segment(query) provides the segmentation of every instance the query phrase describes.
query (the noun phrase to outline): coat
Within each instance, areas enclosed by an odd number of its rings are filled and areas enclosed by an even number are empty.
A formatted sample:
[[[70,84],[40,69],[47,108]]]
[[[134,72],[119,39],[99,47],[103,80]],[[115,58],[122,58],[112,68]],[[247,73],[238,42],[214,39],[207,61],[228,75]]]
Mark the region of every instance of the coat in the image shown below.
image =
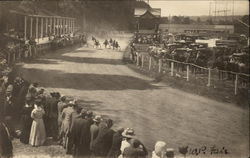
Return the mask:
[[[58,126],[60,127],[62,123],[62,113],[64,108],[66,108],[66,103],[62,102],[58,102],[57,106],[58,116]]]
[[[62,114],[62,118],[63,122],[62,120],[61,132],[67,135],[69,132],[71,124],[71,116],[74,111],[73,107],[66,107],[68,108],[64,108]]]
[[[99,129],[98,135],[94,141],[93,144],[93,151],[96,157],[97,156],[107,156],[110,149],[112,145],[112,141],[114,132],[113,130],[108,128],[104,126]]]
[[[139,158],[146,157],[147,153],[147,152],[140,148],[135,148],[131,146],[126,148],[125,147],[123,154],[123,158]]]
[[[10,135],[8,129],[5,124],[0,122],[0,157],[11,157],[13,153],[12,152],[13,148],[12,143],[10,137]]]
[[[43,120],[43,115],[45,114],[44,110],[40,107],[36,107],[36,104],[35,107],[32,112],[31,115],[32,119],[33,117],[33,121],[32,123],[30,135],[29,142],[32,146],[39,146],[44,144],[46,140],[46,135],[45,128]]]
[[[74,147],[75,147],[74,150],[73,154],[76,156],[80,156],[89,155],[90,153],[89,147],[90,145],[90,125],[91,125],[89,121],[79,116],[80,117],[76,118],[73,124],[71,132],[71,135]]]
[[[20,141],[25,144],[28,144],[29,142],[30,133],[33,120],[32,121],[31,114],[32,110],[33,112],[33,107],[26,106],[24,107],[23,108],[21,114],[21,120],[22,132],[20,137]]]
[[[108,156],[109,157],[118,157],[121,153],[120,147],[121,149],[121,143],[123,139],[123,135],[122,137],[121,133],[117,132],[113,135],[113,140],[112,145],[109,151]]]
[[[90,149],[92,152],[93,148],[93,143],[97,136],[99,131],[99,129],[98,125],[94,124],[93,123],[90,127],[91,140],[90,145]]]

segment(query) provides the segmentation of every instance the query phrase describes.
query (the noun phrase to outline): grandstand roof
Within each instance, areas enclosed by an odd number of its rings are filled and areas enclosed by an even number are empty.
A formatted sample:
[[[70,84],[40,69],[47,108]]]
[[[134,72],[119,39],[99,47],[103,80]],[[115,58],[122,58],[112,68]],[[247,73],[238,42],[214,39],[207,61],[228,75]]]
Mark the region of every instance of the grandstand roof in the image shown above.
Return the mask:
[[[159,8],[153,8],[149,9],[143,8],[135,8],[134,12],[134,16],[137,17],[141,17],[147,14],[149,14],[153,15],[153,16],[158,18],[161,17],[161,9]]]

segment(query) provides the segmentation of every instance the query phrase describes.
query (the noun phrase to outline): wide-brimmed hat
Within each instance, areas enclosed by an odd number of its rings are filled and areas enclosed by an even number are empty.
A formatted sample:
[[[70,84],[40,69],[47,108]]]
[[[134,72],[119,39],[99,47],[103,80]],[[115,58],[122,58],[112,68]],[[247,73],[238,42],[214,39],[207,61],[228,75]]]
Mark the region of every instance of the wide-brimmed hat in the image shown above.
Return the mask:
[[[93,120],[93,121],[98,123],[101,122],[102,119],[100,115],[96,115],[94,119]]]
[[[75,105],[75,101],[69,101],[68,105]]]
[[[35,103],[41,103],[42,102],[42,98],[38,97],[36,98],[35,99]]]
[[[11,93],[13,90],[13,85],[8,85],[7,89],[6,90],[7,93]]]
[[[125,130],[124,131],[122,134],[122,136],[126,137],[127,138],[134,138],[135,136],[134,130],[132,128],[128,128]]]

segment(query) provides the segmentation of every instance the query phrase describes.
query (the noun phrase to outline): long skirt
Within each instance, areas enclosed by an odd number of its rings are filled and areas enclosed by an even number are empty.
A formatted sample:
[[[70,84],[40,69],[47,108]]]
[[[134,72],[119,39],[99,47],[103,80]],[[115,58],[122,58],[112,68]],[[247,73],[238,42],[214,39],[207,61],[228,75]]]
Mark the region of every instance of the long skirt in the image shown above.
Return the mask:
[[[40,146],[44,144],[46,140],[46,135],[44,123],[42,119],[36,119],[34,120],[33,120],[31,129],[29,143],[33,146]]]

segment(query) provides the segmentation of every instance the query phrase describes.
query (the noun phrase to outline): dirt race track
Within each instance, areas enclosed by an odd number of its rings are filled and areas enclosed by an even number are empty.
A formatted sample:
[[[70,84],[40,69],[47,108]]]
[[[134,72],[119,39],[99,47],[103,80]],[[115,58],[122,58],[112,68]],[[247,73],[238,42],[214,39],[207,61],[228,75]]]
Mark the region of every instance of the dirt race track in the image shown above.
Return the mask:
[[[155,142],[158,140],[166,141],[168,146],[174,148],[177,152],[179,146],[186,145],[199,148],[205,145],[207,149],[214,144],[219,148],[226,147],[230,153],[227,157],[245,157],[249,156],[249,114],[248,110],[240,108],[232,104],[219,102],[203,97],[178,90],[170,87],[164,83],[152,84],[152,79],[137,73],[128,68],[122,61],[123,53],[107,49],[98,49],[82,47],[74,50],[64,50],[58,51],[52,54],[48,54],[31,63],[21,64],[21,72],[25,78],[31,81],[36,82],[50,91],[58,91],[65,95],[73,96],[78,99],[89,108],[93,110],[95,114],[100,114],[107,117],[108,116],[115,121],[113,129],[116,129],[118,126],[134,128],[137,136],[148,148],[152,150]],[[41,150],[37,149],[31,149],[42,153],[49,153],[58,150],[59,154],[62,148],[55,146],[49,147],[41,147]],[[13,144],[22,148],[15,149],[15,156],[24,154],[26,146],[22,146],[17,141]]]

